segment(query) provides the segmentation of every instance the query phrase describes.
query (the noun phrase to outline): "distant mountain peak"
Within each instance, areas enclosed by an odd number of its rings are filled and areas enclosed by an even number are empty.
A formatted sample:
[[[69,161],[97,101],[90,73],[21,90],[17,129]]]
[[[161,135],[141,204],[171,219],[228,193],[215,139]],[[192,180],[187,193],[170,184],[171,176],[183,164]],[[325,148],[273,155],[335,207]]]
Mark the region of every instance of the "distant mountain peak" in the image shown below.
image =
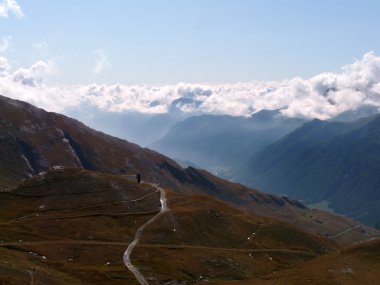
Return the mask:
[[[371,105],[363,105],[353,110],[349,110],[342,113],[330,119],[330,121],[332,121],[351,122],[364,117],[367,117],[375,115],[379,113],[379,108],[375,106]]]

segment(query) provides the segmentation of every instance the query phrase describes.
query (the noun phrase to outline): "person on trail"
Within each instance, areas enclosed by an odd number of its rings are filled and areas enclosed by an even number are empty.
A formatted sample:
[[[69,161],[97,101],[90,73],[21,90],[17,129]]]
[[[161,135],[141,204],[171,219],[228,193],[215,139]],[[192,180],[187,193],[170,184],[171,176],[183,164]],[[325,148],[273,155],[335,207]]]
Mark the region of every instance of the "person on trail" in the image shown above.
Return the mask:
[[[137,183],[141,183],[141,177],[140,173],[137,173],[136,175],[136,179]]]

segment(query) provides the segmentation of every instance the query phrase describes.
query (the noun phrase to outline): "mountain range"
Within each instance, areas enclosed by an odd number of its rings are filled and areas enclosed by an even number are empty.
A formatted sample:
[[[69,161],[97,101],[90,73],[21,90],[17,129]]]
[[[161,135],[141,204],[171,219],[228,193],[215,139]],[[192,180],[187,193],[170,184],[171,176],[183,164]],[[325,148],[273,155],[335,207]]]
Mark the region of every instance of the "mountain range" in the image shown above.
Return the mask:
[[[303,224],[304,216],[311,217],[307,227],[311,232],[329,235],[333,235],[343,229],[356,224],[351,221],[326,213],[318,214],[296,201],[286,198],[263,193],[236,183],[229,182],[212,175],[207,171],[189,167],[184,169],[171,159],[151,150],[105,134],[89,128],[78,121],[56,113],[50,113],[24,102],[0,97],[0,123],[1,137],[0,186],[4,189],[18,184],[21,179],[27,178],[60,166],[81,168],[93,171],[98,171],[120,175],[133,175],[140,172],[144,180],[160,184],[179,193],[190,194],[207,194],[233,205],[254,213],[275,218],[295,224]],[[327,222],[324,223],[316,222],[316,216]],[[353,240],[358,238],[354,230],[353,235]]]
[[[278,140],[301,125],[306,120],[297,118],[288,118],[281,115],[280,111],[277,110],[273,111],[263,110],[249,117],[236,117],[225,115],[207,115],[195,116],[188,118],[173,125],[164,137],[149,146],[150,147],[170,157],[184,161],[188,161],[202,168],[206,169],[223,177],[229,178],[234,171],[246,160],[248,156],[263,148],[265,146]]]
[[[250,185],[269,192],[283,194],[303,201],[307,203],[324,205],[337,212],[348,216],[360,221],[373,225],[380,222],[380,194],[379,190],[380,182],[378,174],[380,170],[380,116],[376,115],[351,122],[341,122],[314,120],[305,124],[275,143],[266,147],[254,155],[241,169],[238,179]]]
[[[173,160],[154,151],[91,129],[78,121],[56,113],[50,113],[26,103],[0,96],[0,283],[5,284],[126,284],[139,284],[123,262],[123,254],[141,227],[158,213],[162,204],[157,184],[165,189],[169,211],[143,231],[141,239],[132,255],[132,261],[146,277],[150,284],[195,284],[206,280],[215,284],[234,281],[243,283],[293,278],[292,268],[300,268],[303,277],[308,278],[302,268],[310,266],[308,262],[323,263],[323,258],[345,255],[353,244],[363,242],[359,250],[369,254],[354,260],[370,262],[377,257],[377,244],[366,243],[379,235],[375,229],[336,214],[309,208],[295,200],[262,192],[217,177],[206,171],[192,167],[182,168]],[[357,276],[358,282],[372,280],[374,274],[364,277]],[[140,173],[144,182],[139,184],[133,180],[136,173]],[[377,271],[379,262],[369,266],[373,273]]]
[[[283,116],[279,110],[275,111],[262,110],[248,118],[216,115],[204,115],[190,117],[173,125],[165,136],[151,145],[151,147],[175,159],[182,165],[190,165],[203,168],[221,177],[242,183],[269,193],[275,193],[297,199],[312,206],[336,212],[372,225],[380,225],[378,208],[380,202],[378,188],[379,184],[377,176],[378,168],[377,126],[378,110],[372,106],[363,106],[357,109],[345,112],[327,121],[315,120],[309,121],[299,118],[290,118]]]

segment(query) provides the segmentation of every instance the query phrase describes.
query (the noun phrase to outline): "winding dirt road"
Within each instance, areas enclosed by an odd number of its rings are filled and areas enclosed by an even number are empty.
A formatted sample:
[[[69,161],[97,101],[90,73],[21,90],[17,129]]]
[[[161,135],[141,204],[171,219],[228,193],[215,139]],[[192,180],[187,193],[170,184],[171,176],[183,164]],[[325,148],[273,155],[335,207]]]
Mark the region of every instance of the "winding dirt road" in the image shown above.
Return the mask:
[[[142,182],[145,184],[150,185],[160,191],[160,197],[161,209],[159,213],[151,219],[139,227],[135,235],[134,240],[130,243],[123,256],[123,260],[128,269],[133,273],[137,281],[142,285],[150,285],[145,278],[141,273],[132,263],[130,258],[133,250],[140,240],[144,229],[153,223],[158,219],[166,212],[168,211],[166,196],[166,194],[164,190],[156,184],[146,182]]]

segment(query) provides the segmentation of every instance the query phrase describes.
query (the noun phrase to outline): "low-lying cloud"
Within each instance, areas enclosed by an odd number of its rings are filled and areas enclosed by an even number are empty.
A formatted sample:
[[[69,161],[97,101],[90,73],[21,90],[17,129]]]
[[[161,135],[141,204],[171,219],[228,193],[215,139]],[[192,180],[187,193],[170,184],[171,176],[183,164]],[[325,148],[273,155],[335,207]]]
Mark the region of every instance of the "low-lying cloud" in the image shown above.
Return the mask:
[[[63,112],[73,108],[77,109],[90,107],[109,112],[136,112],[153,114],[157,113],[180,112],[199,114],[205,113],[218,114],[227,114],[237,116],[248,116],[262,109],[281,109],[285,116],[327,119],[349,110],[354,110],[362,106],[373,106],[380,109],[380,58],[372,52],[368,52],[360,59],[342,68],[340,73],[321,73],[309,79],[297,78],[281,81],[259,81],[231,84],[191,84],[181,83],[174,85],[149,86],[116,84],[110,85],[100,85],[96,84],[71,86],[65,85],[48,85],[44,83],[44,79],[51,72],[51,63],[42,61],[36,63],[28,68],[12,71],[6,57],[0,57],[0,93],[6,96],[27,101],[50,111]]]

